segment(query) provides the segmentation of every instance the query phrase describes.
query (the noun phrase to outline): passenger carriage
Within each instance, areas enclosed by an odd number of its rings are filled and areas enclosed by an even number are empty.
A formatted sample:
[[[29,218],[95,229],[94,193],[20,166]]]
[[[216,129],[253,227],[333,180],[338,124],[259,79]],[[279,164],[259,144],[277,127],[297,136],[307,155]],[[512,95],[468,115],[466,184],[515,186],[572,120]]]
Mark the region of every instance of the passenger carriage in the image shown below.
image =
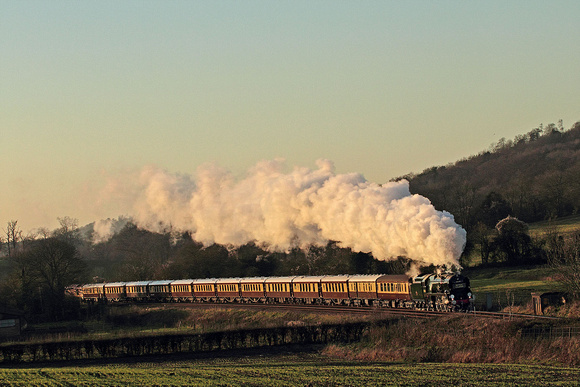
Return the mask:
[[[299,277],[295,277],[292,281],[292,292],[295,302],[300,303],[310,304],[317,303],[321,303],[322,301],[321,287],[320,287],[322,276],[301,276]]]
[[[357,306],[364,305],[371,305],[376,304],[378,300],[377,291],[377,279],[381,278],[384,275],[353,275],[348,277],[348,287],[350,299],[350,303]]]
[[[149,297],[151,301],[164,302],[171,301],[172,297],[171,290],[171,280],[160,280],[158,281],[152,281],[148,283],[148,287]]]
[[[135,282],[129,282],[125,283],[126,291],[126,296],[127,300],[135,301],[140,302],[148,300],[149,295],[148,292],[148,287],[149,281],[137,281]]]
[[[96,302],[104,299],[104,283],[98,284],[87,284],[81,287],[82,301],[92,302]]]
[[[218,301],[227,302],[237,302],[241,301],[240,284],[240,278],[229,278],[225,279],[218,279],[216,282],[216,292]]]
[[[377,296],[380,306],[399,307],[407,306],[413,302],[410,295],[410,288],[409,277],[405,275],[384,275],[377,278]]]
[[[212,302],[217,300],[216,287],[216,283],[217,279],[213,278],[211,279],[198,279],[194,280],[192,284],[194,300],[198,302]]]
[[[126,295],[125,284],[124,282],[115,282],[113,283],[108,283],[104,285],[104,296],[107,302],[118,302],[126,299]]]
[[[348,291],[348,275],[342,275],[340,276],[326,276],[322,277],[321,282],[321,294],[323,299],[325,303],[330,304],[346,304],[350,302],[350,299]]]
[[[288,303],[293,300],[292,290],[292,282],[296,277],[268,277],[265,281],[265,293],[267,302],[280,303]]]
[[[242,300],[249,302],[266,302],[265,288],[264,283],[267,277],[256,277],[254,278],[242,278],[240,281],[240,291]]]
[[[171,282],[170,286],[171,294],[173,300],[179,302],[192,302],[194,298],[192,285],[194,280],[190,279],[184,280],[178,280]]]

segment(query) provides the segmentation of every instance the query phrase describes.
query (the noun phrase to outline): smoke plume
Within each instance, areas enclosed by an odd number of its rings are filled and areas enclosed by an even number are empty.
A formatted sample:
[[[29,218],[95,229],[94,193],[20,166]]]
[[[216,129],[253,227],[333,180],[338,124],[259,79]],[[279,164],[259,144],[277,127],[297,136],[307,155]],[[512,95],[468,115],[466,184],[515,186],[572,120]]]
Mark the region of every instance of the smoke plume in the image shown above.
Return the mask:
[[[305,248],[311,245],[324,246],[330,239],[355,251],[372,253],[375,258],[385,260],[403,256],[426,263],[456,265],[465,243],[466,233],[448,212],[436,210],[426,197],[411,194],[406,180],[379,185],[368,181],[360,174],[336,174],[332,162],[323,159],[317,162],[317,169],[297,167],[286,173],[284,160],[261,161],[248,171],[244,178],[236,179],[232,173],[212,164],[204,165],[198,168],[195,178],[185,175],[173,174],[155,167],[148,167],[142,170],[138,179],[133,217],[138,225],[153,231],[162,231],[169,225],[175,230],[190,231],[194,239],[206,245],[215,243],[235,246],[253,242],[271,251],[287,251],[293,247]]]

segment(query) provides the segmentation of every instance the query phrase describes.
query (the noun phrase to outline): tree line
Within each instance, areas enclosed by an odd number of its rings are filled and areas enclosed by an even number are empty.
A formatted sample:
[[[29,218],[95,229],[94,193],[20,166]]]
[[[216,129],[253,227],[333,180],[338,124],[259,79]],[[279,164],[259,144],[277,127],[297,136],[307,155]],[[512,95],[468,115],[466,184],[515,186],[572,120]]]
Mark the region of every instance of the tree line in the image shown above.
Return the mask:
[[[65,295],[68,285],[106,282],[168,279],[306,275],[393,273],[405,273],[411,261],[402,257],[392,262],[379,261],[367,254],[340,247],[333,241],[322,247],[311,247],[306,250],[295,249],[288,252],[271,252],[252,243],[234,248],[220,245],[205,246],[193,240],[190,234],[173,232],[155,233],[142,229],[130,222],[108,240],[94,244],[91,233],[85,234],[79,229],[77,220],[66,217],[59,219],[60,227],[54,231],[42,230],[32,235],[23,236],[16,221],[10,221],[5,228],[0,261],[0,304],[6,304],[24,310],[31,321],[54,321],[77,316],[80,312],[78,303]]]
[[[76,220],[67,217],[59,219],[60,227],[52,232],[44,229],[40,230],[34,234],[24,236],[16,221],[9,221],[4,233],[6,237],[4,241],[0,237],[5,255],[0,261],[0,303],[10,305],[24,310],[31,321],[38,320],[42,321],[59,320],[69,317],[71,313],[76,313],[73,309],[78,308],[73,301],[66,297],[65,289],[70,285],[84,279],[87,271],[87,265],[79,251],[81,241],[77,233]]]

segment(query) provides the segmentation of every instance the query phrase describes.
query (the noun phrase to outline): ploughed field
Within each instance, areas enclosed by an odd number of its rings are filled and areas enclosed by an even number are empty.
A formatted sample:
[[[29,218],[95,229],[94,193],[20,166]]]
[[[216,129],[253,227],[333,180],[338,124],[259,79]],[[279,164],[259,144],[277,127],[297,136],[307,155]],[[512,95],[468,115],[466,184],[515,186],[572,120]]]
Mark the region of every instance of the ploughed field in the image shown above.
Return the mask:
[[[539,365],[424,363],[407,364],[399,363],[334,360],[326,356],[312,353],[299,354],[266,354],[235,358],[194,359],[174,361],[158,359],[149,359],[143,362],[102,364],[88,364],[77,366],[51,367],[46,365],[27,368],[0,368],[0,386],[27,386],[31,385],[54,386],[68,385],[83,386],[126,386],[131,385],[164,386],[212,386],[221,385],[270,386],[322,386],[339,385],[436,386],[444,385],[463,386],[483,385],[488,386],[528,386],[577,385],[580,378],[580,368]]]

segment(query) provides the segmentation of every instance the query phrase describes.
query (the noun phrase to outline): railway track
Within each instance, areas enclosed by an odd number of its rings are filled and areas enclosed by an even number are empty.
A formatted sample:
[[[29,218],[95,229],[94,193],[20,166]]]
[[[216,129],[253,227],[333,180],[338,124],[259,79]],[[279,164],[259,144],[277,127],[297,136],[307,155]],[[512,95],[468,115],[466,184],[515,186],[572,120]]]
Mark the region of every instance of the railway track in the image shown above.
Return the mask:
[[[557,320],[561,319],[560,317],[548,316],[543,316],[526,314],[516,313],[494,312],[481,311],[477,311],[472,314],[482,318],[499,319],[509,320],[518,319],[526,319],[549,320]]]
[[[146,307],[151,307],[163,305],[174,308],[188,308],[219,309],[223,308],[236,309],[270,310],[300,312],[318,314],[340,314],[361,315],[377,317],[388,316],[394,316],[427,319],[455,315],[462,315],[475,318],[494,319],[510,320],[519,319],[558,320],[558,317],[532,315],[526,314],[496,312],[478,311],[465,313],[463,312],[450,312],[419,310],[412,310],[400,308],[383,308],[363,306],[359,307],[347,306],[317,305],[273,304],[231,303],[174,303],[168,304],[148,303],[139,305]]]

